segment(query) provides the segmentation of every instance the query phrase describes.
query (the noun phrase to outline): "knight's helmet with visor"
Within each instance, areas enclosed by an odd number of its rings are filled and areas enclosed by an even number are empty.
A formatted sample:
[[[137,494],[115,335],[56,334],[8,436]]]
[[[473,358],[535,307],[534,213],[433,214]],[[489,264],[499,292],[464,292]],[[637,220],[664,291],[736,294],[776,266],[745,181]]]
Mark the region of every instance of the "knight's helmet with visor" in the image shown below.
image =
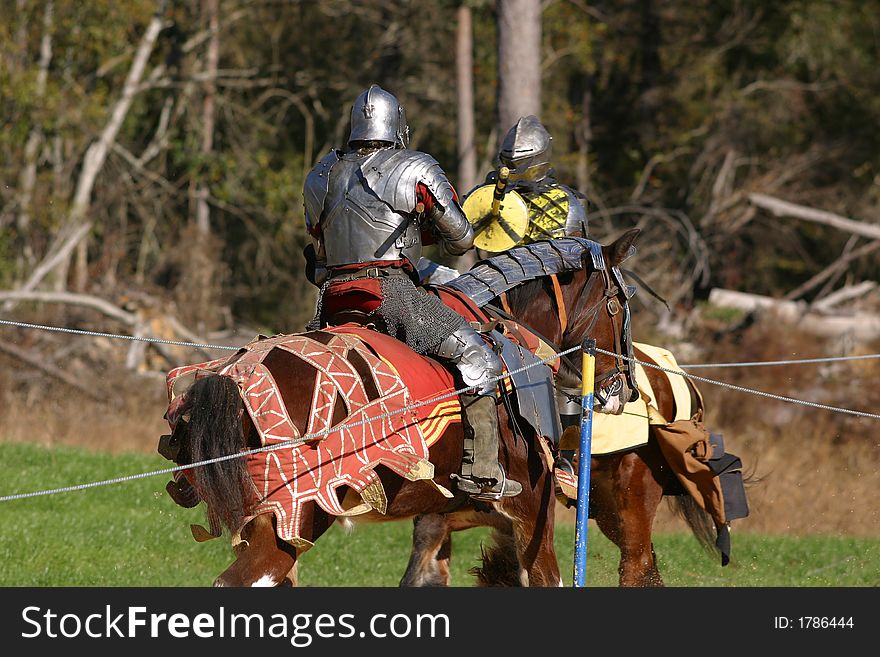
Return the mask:
[[[359,95],[352,106],[351,115],[351,130],[348,143],[364,141],[380,141],[392,143],[396,148],[407,148],[409,144],[409,128],[407,124],[405,110],[394,95],[374,84]]]
[[[510,168],[510,180],[520,180],[539,181],[546,176],[550,168],[552,152],[552,137],[535,115],[529,115],[520,118],[505,136],[497,157],[498,164]]]

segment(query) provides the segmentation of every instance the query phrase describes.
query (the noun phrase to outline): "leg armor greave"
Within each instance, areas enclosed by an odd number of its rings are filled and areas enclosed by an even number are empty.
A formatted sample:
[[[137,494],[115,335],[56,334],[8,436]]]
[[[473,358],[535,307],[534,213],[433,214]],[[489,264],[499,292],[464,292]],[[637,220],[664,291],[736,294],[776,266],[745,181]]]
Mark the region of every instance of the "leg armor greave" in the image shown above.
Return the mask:
[[[458,369],[466,386],[476,387],[475,393],[479,395],[494,395],[497,384],[497,378],[503,374],[503,365],[501,359],[470,325],[465,325],[452,333],[431,352],[436,357],[450,362]]]
[[[556,393],[556,404],[559,412],[561,424],[564,431],[572,427],[580,427],[582,411],[582,398],[580,389],[557,386]],[[572,462],[576,450],[559,450],[554,465],[554,469],[563,470],[574,476],[575,472]],[[558,444],[553,446],[558,448]]]
[[[561,387],[556,388],[556,404],[558,409],[563,430],[574,425],[580,425],[582,410],[581,393],[580,389]]]

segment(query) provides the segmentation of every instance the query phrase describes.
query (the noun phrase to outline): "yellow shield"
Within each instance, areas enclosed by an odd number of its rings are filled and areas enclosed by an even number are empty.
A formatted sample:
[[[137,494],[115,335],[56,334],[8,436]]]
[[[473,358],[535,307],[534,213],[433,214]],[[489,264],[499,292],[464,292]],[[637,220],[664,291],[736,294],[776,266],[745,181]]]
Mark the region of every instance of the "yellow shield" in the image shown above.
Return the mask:
[[[496,215],[492,212],[495,188],[494,183],[477,187],[464,201],[462,207],[469,222],[473,225],[475,236],[474,243],[476,247],[488,252],[499,253],[507,250],[521,243],[529,229],[529,217],[526,202],[516,191],[508,190],[502,198]]]

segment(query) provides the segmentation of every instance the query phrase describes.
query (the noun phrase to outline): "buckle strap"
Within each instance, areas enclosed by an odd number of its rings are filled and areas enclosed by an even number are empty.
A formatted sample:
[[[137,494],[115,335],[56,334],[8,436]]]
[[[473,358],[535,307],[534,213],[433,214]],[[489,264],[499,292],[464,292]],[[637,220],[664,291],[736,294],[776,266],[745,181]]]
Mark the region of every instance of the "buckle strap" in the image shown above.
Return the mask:
[[[399,276],[408,277],[408,275],[403,269],[396,267],[388,267],[373,266],[353,271],[342,271],[330,275],[329,280],[338,281],[347,281],[368,278],[376,279],[386,277]]]

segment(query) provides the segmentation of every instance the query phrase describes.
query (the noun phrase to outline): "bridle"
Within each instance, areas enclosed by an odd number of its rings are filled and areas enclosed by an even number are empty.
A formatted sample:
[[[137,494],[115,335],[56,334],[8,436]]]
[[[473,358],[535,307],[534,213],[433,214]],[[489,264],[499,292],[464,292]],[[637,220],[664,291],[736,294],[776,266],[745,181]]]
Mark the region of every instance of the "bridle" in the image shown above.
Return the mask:
[[[561,353],[568,343],[566,338],[575,338],[578,344],[595,326],[603,309],[607,312],[611,320],[614,337],[614,367],[596,377],[596,389],[593,396],[603,407],[610,397],[620,392],[625,377],[632,394],[628,401],[634,401],[639,395],[635,380],[628,299],[634,294],[635,289],[625,284],[619,269],[615,267],[607,267],[602,253],[601,260],[595,257],[599,252],[594,254],[590,272],[586,277],[574,309],[567,312],[563,293],[557,274],[549,274],[558,311],[561,336],[560,346],[512,314],[506,295],[502,292],[497,297],[503,308],[491,303],[482,307],[493,317],[513,321],[539,338],[560,355],[561,367],[559,377],[566,370],[565,380],[578,387],[563,385],[561,378],[557,382],[557,390],[572,400],[580,399],[581,364],[576,361],[571,354]],[[590,290],[598,279],[600,273],[603,286],[602,296],[586,309]],[[573,329],[583,324],[577,320],[582,316],[589,318],[587,328],[578,330],[578,335],[573,335]],[[584,271],[588,265],[583,262],[580,271]]]
[[[609,398],[621,391],[624,376],[632,394],[628,401],[633,401],[638,398],[638,390],[635,379],[635,369],[632,359],[632,342],[630,326],[629,295],[628,290],[617,267],[595,269],[588,275],[575,307],[568,315],[577,318],[585,318],[588,323],[584,329],[579,330],[578,339],[590,334],[597,323],[603,309],[610,318],[614,340],[614,365],[608,370],[598,374],[595,379],[595,396],[600,405],[605,405]],[[589,307],[585,308],[590,290],[601,279],[603,286],[602,296]],[[583,324],[580,322],[573,322],[567,326],[562,326],[563,330],[561,341],[563,345],[567,344],[566,337],[571,337],[572,329]],[[570,359],[567,364],[573,365]],[[574,366],[575,372],[580,369]]]

